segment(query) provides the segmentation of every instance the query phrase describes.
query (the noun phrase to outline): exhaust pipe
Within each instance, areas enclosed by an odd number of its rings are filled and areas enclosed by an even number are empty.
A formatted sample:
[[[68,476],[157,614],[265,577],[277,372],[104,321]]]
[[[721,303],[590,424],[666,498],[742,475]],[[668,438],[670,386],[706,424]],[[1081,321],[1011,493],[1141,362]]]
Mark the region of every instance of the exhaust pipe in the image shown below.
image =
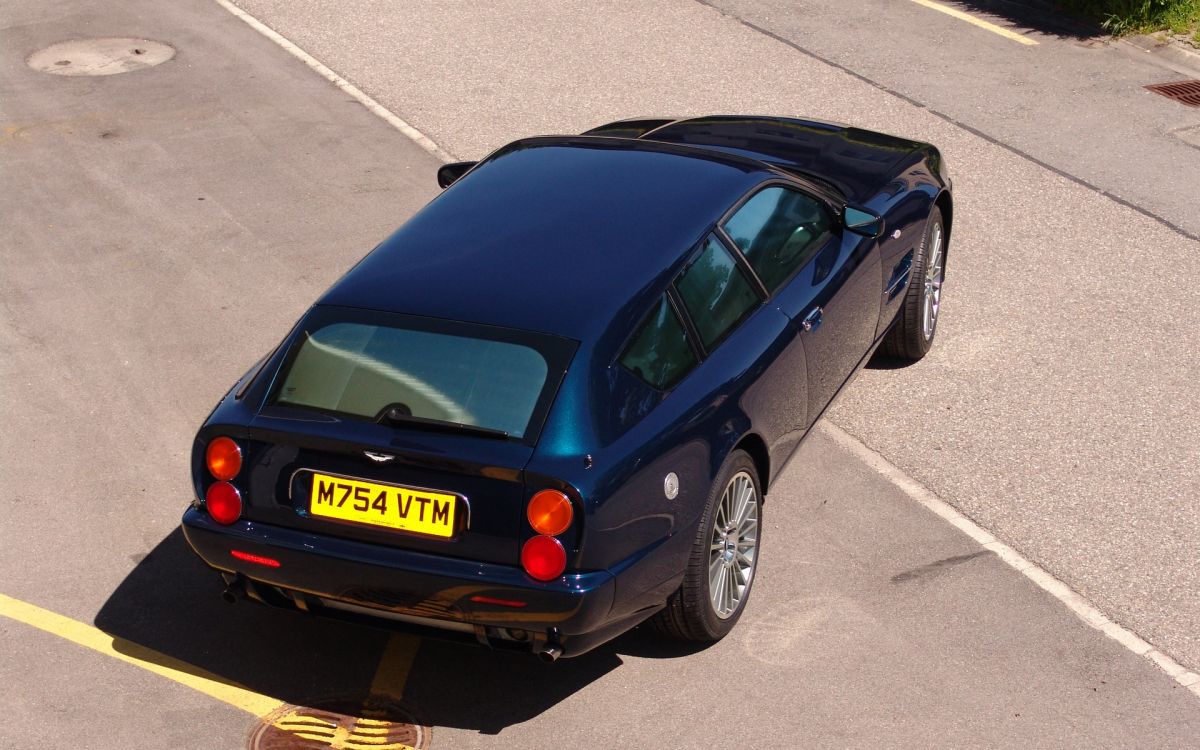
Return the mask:
[[[549,663],[555,662],[562,655],[562,647],[547,643],[542,646],[535,651],[536,655],[542,662]]]
[[[239,599],[245,595],[245,585],[242,577],[238,575],[226,587],[221,594],[222,600],[231,605],[236,604]]]

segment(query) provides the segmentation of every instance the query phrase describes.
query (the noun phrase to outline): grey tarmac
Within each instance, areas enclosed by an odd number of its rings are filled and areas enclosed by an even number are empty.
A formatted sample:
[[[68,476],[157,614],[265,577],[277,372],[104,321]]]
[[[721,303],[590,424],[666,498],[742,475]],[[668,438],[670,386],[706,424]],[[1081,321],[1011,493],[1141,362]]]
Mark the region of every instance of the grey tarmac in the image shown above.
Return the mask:
[[[1070,38],[1018,27],[1040,43],[1027,47],[909,1],[777,3],[773,0],[626,2],[551,3],[510,0],[483,5],[440,2],[393,6],[364,2],[242,0],[242,7],[348,79],[459,158],[478,158],[509,140],[531,133],[574,132],[629,115],[792,114],[848,123],[930,141],[947,154],[957,203],[937,349],[917,367],[866,370],[828,417],[1130,628],[1195,670],[1200,664],[1200,419],[1200,359],[1200,241],[1163,223],[1194,223],[1200,152],[1165,135],[1168,130],[1200,123],[1200,112],[1146,92],[1134,82],[1157,83],[1179,75],[1109,48],[1087,49]],[[1119,158],[1108,158],[1110,137],[1122,142]]]
[[[15,0],[0,11],[0,168],[7,191],[0,215],[0,409],[6,424],[0,435],[0,592],[101,628],[128,651],[142,645],[277,699],[306,705],[334,695],[363,697],[388,664],[390,633],[220,601],[220,583],[187,549],[176,526],[191,493],[187,464],[193,431],[233,381],[282,336],[315,295],[434,194],[437,160],[296,60],[209,0],[104,2]],[[819,428],[773,487],[764,514],[764,563],[747,614],[729,640],[690,654],[639,630],[588,656],[548,667],[528,658],[422,639],[403,688],[404,703],[433,729],[432,747],[704,746],[735,736],[747,747],[1114,746],[1190,747],[1200,730],[1200,700],[1152,665],[1086,625],[1041,590],[867,467]],[[228,748],[243,746],[257,719],[184,686],[0,616],[1,747]],[[25,67],[25,56],[54,42],[90,36],[150,39],[174,45],[176,57],[154,68],[100,78],[48,76]],[[956,364],[970,346],[967,318],[946,330],[928,366],[868,373],[853,386],[842,410],[866,391],[911,390],[919,375],[989,364],[986,351]],[[957,158],[967,206],[986,186],[966,168],[973,154],[1024,178],[1028,165],[949,129],[942,140]],[[1039,186],[1104,218],[1111,209],[1056,177],[1041,175]],[[968,268],[993,269],[973,248],[959,255],[959,310],[972,309]],[[980,212],[961,225],[963,248],[987,235],[988,214]],[[735,28],[710,9],[681,7],[705,23]],[[547,129],[533,115],[520,134]],[[441,140],[462,155],[466,144]]]

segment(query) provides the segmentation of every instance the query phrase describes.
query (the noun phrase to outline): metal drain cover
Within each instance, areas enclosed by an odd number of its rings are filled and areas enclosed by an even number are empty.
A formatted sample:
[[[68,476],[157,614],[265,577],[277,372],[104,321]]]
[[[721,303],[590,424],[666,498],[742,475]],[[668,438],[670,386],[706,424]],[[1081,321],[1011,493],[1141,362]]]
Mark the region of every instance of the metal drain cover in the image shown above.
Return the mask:
[[[38,71],[57,75],[74,76],[102,76],[119,74],[155,66],[171,59],[175,54],[175,49],[169,45],[151,40],[131,38],[98,38],[67,41],[54,44],[30,55],[26,61],[28,66]]]
[[[1200,108],[1200,80],[1187,80],[1174,82],[1144,86],[1149,90],[1189,106]]]
[[[284,705],[262,720],[249,739],[248,750],[318,750],[328,748],[340,750],[427,750],[431,737],[431,729],[416,722],[405,708],[391,701],[371,701],[364,707],[361,701],[339,700],[321,701],[314,707]]]

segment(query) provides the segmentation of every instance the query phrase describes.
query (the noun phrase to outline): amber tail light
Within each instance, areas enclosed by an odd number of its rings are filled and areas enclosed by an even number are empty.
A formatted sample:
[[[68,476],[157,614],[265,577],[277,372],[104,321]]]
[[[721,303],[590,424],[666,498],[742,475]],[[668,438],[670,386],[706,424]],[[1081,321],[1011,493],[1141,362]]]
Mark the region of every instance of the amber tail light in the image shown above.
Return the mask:
[[[242,467],[242,451],[235,441],[227,437],[217,437],[210,442],[206,449],[206,465],[211,475],[216,479],[222,481],[228,481],[236,477]]]
[[[573,519],[573,507],[571,502],[565,494],[556,490],[542,490],[533,495],[527,506],[527,519],[531,527],[540,534],[554,536],[561,534],[569,528]]]

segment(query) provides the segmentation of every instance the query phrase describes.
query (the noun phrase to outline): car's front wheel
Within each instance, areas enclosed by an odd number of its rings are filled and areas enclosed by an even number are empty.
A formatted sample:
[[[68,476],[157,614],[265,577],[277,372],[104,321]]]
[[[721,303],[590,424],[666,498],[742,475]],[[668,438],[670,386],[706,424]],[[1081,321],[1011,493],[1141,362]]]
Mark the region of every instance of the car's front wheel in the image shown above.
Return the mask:
[[[757,568],[761,530],[762,497],[756,467],[747,453],[737,450],[730,454],[719,472],[710,492],[707,505],[698,527],[697,535],[680,588],[669,598],[666,608],[656,616],[654,623],[659,630],[672,637],[695,642],[713,642],[721,639],[732,630],[745,608]]]

